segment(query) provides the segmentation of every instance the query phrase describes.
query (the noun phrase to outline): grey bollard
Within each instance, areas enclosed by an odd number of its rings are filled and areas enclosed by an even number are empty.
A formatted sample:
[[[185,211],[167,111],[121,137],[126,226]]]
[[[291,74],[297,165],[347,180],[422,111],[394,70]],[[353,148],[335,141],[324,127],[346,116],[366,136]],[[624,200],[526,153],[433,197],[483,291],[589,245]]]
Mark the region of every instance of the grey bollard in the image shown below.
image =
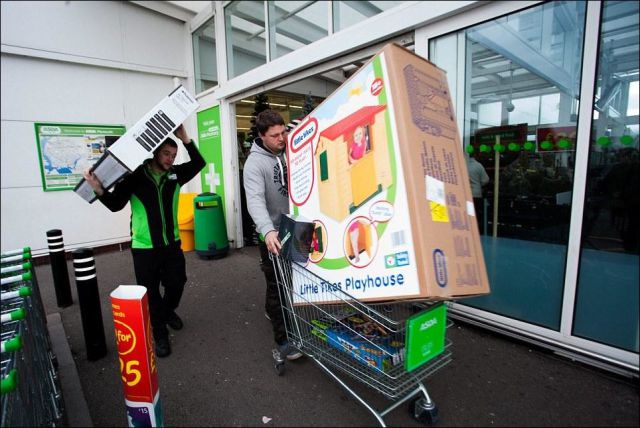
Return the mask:
[[[58,307],[64,308],[73,304],[65,253],[62,232],[58,229],[53,229],[46,232],[49,250],[49,254],[52,272],[57,303]]]
[[[92,250],[88,248],[81,248],[72,252],[76,284],[84,336],[87,353],[87,359],[91,361],[99,359],[105,356],[107,352],[97,279],[95,265],[95,261]]]

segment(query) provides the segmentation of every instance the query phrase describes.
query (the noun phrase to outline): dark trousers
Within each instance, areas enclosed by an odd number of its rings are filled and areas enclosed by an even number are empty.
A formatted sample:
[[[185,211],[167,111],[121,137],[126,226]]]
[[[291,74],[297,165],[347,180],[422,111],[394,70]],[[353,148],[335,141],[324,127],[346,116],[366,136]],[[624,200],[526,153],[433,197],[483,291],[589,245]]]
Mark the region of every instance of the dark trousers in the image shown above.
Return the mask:
[[[484,198],[481,197],[479,198],[474,197],[473,199],[475,211],[479,229],[479,233],[480,235],[484,234],[485,221],[484,214]]]
[[[146,286],[148,298],[150,317],[155,340],[168,337],[168,330],[166,324],[167,314],[176,309],[179,305],[186,281],[186,272],[185,259],[179,241],[173,245],[158,249],[132,249],[134,269],[138,285]],[[160,290],[160,283],[164,288],[164,296]]]
[[[273,331],[274,339],[277,344],[281,345],[287,341],[285,322],[281,305],[281,291],[278,286],[276,278],[276,272],[273,263],[269,257],[269,253],[265,243],[260,241],[259,245],[261,259],[260,264],[265,277],[266,282],[265,311],[270,316]]]

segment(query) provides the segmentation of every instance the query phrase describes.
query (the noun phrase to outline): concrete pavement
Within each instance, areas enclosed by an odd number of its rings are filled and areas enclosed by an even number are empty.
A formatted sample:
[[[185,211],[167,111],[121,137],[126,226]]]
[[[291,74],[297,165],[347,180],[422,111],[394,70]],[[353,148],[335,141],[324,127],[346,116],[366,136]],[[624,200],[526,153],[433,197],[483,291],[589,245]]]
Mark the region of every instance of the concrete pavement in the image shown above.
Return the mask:
[[[160,392],[166,426],[377,426],[376,419],[308,358],[287,363],[284,376],[276,376],[271,355],[272,339],[270,324],[264,317],[264,280],[258,265],[258,252],[256,246],[232,251],[227,257],[219,260],[202,260],[194,252],[186,253],[188,281],[179,312],[185,323],[184,330],[171,333],[173,355],[158,361]],[[425,385],[439,408],[439,426],[639,426],[639,391],[637,381],[598,370],[473,326],[457,322],[447,333],[452,342],[453,362],[426,380]],[[57,308],[50,265],[45,264],[35,268],[47,314],[59,313],[91,421],[94,426],[127,426],[127,422],[108,294],[120,284],[135,284],[130,251],[126,250],[96,254],[96,265],[108,351],[104,359],[87,361],[72,264],[69,269],[74,305],[63,309]],[[402,405],[384,418],[388,426],[421,426]],[[354,386],[373,407],[385,408],[391,403],[368,388]],[[75,406],[79,391],[66,390],[62,385],[68,411],[82,412],[82,405]],[[68,416],[70,426],[84,426],[83,415]]]

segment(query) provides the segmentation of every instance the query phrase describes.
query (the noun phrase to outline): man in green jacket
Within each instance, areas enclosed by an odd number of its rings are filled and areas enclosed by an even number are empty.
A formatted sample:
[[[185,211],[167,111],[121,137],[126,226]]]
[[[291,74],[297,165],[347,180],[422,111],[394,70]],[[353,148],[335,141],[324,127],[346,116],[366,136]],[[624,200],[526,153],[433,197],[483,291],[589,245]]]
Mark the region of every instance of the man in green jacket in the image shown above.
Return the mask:
[[[116,185],[111,192],[106,191],[97,177],[88,170],[84,172],[84,178],[90,184],[101,203],[114,212],[122,210],[129,201],[131,205],[131,248],[137,284],[147,288],[150,315],[157,357],[167,357],[171,352],[167,325],[176,331],[182,329],[183,323],[175,311],[179,305],[186,281],[185,259],[181,247],[177,217],[180,188],[194,177],[205,166],[205,162],[194,143],[189,138],[182,124],[173,134],[182,141],[191,161],[173,166],[177,152],[177,143],[171,138],[166,138],[154,152],[153,158],[146,161]],[[164,288],[164,296],[160,291],[160,282]]]

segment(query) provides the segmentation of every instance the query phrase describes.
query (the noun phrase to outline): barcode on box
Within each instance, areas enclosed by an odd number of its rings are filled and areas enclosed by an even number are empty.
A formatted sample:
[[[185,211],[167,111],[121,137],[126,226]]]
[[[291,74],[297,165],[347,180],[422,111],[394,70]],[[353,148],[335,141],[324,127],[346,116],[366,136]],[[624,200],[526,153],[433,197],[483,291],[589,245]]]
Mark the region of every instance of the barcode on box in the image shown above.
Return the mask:
[[[403,231],[396,231],[391,234],[392,247],[393,246],[401,246],[406,244],[405,236],[405,232]]]

